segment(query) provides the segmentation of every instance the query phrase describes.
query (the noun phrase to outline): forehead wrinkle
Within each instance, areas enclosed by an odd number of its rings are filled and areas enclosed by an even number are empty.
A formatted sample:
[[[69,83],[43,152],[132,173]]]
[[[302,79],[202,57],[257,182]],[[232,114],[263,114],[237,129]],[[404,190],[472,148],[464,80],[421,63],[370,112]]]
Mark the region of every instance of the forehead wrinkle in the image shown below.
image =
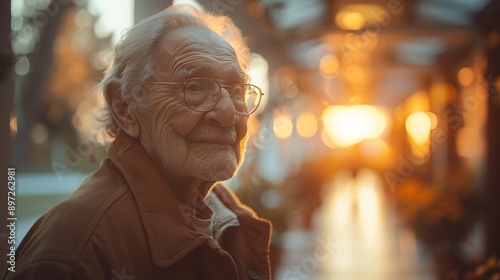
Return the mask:
[[[217,40],[210,32],[199,36],[185,36],[172,41],[162,41],[161,45],[163,49],[160,56],[165,68],[161,67],[169,74],[168,80],[179,79],[193,75],[196,71],[200,71],[203,66],[209,70],[219,70],[221,74],[228,74],[234,77],[237,76],[239,79],[246,80],[246,75],[241,68],[235,52],[231,45],[225,39]],[[205,65],[198,67],[185,67],[186,64],[200,63],[203,60]]]
[[[175,64],[178,58],[182,56],[182,51],[186,48],[184,44],[186,40],[184,40],[176,44],[172,44],[168,41],[166,42],[162,41],[158,49],[158,56],[160,61],[159,65],[160,71],[165,71],[169,74],[167,80],[169,80],[172,78],[174,71],[167,71],[173,68],[173,64]]]
[[[175,79],[183,79],[194,76],[205,76],[215,78],[226,76],[229,78],[234,79],[244,80],[246,76],[239,66],[235,61],[227,61],[223,60],[219,61],[203,57],[196,57],[192,56],[194,57],[189,57],[189,59],[179,60],[175,63],[171,69],[173,74],[172,77]]]
[[[237,76],[243,78],[245,75],[238,63],[237,59],[234,57],[229,55],[217,56],[209,53],[205,53],[201,51],[197,51],[196,53],[192,52],[188,52],[174,56],[170,59],[165,62],[167,62],[163,69],[169,73],[169,79],[175,79],[184,78],[192,75],[197,72],[201,72],[205,70],[209,72],[216,71],[223,72],[219,69],[225,69],[224,72],[230,72],[232,75],[237,74]]]
[[[230,55],[226,54],[223,55],[235,60],[236,62],[238,61],[233,49],[229,45],[225,47],[210,43],[200,43],[193,38],[187,38],[176,44],[172,47],[168,42],[163,44],[163,49],[160,53],[160,59],[165,60],[169,62],[169,64],[175,61],[176,59],[179,60],[183,58],[198,54],[203,55],[212,55],[216,56],[215,51],[224,52],[229,51]],[[213,61],[218,61],[217,59],[213,59]]]
[[[218,72],[228,77],[235,77],[240,80],[246,80],[246,75],[238,66],[218,63],[217,64],[209,62],[202,65],[193,65],[184,67],[180,66],[178,71],[174,72],[173,79],[180,79],[195,76],[204,76],[199,74],[210,73],[216,73]],[[214,78],[219,75],[215,75]],[[197,75],[195,74],[200,73]]]

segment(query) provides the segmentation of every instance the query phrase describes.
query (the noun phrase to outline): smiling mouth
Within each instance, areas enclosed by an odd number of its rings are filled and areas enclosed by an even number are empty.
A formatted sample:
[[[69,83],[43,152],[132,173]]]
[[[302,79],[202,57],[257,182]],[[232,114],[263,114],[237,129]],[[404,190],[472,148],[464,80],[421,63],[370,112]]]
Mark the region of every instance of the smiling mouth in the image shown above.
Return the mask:
[[[235,130],[217,130],[213,131],[196,131],[196,133],[191,135],[187,139],[188,141],[195,144],[205,144],[228,145],[233,145],[239,143],[239,139],[238,135]]]

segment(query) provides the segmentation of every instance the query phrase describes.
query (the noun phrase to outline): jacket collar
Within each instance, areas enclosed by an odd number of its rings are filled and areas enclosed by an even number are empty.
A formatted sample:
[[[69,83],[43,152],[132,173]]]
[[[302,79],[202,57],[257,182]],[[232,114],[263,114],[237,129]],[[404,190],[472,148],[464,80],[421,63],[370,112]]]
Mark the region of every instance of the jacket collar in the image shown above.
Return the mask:
[[[168,267],[182,258],[210,238],[206,235],[200,233],[195,230],[187,214],[186,206],[181,203],[171,188],[164,179],[153,161],[145,151],[139,141],[120,131],[114,142],[108,150],[108,156],[118,170],[127,182],[136,201],[139,213],[148,239],[153,260],[158,267]]]

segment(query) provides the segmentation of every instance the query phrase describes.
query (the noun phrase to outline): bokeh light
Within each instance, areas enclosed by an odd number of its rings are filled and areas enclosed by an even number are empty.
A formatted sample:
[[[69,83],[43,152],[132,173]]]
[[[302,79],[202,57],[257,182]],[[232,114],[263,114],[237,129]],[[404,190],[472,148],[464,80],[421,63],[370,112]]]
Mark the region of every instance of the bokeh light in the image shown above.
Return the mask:
[[[22,56],[24,57],[19,58],[15,64],[14,69],[16,74],[20,76],[23,76],[29,73],[30,71],[30,62],[27,56]]]
[[[299,135],[305,138],[309,138],[315,135],[317,131],[317,126],[318,126],[316,117],[313,113],[309,112],[302,112],[297,118],[296,128]]]
[[[17,133],[18,129],[17,118],[16,119],[15,115],[11,115],[10,118],[10,126],[11,134],[13,134]]]
[[[457,75],[458,81],[459,82],[461,86],[466,87],[472,85],[474,81],[475,77],[474,73],[472,69],[468,67],[464,67],[460,69]]]
[[[337,72],[339,68],[339,63],[338,58],[333,55],[324,55],[320,60],[320,72],[323,77],[327,79],[335,77]]]
[[[264,94],[257,110],[254,114],[258,115],[265,109],[269,95],[269,81],[268,74],[269,64],[266,59],[259,54],[252,53],[252,57],[249,68],[248,72],[249,78],[249,82],[256,85],[261,89]]]
[[[363,28],[365,24],[366,21],[364,17],[361,13],[353,11],[343,11],[338,13],[336,19],[336,23],[339,27],[340,28],[346,30],[358,30]]]
[[[334,106],[327,107],[323,113],[323,123],[326,131],[334,143],[339,146],[344,147],[350,146],[358,143],[365,139],[372,139],[378,137],[383,133],[387,126],[387,119],[382,111],[374,106],[366,105],[360,105],[346,106],[334,105]]]
[[[424,91],[417,91],[408,98],[404,104],[404,106],[405,112],[407,116],[413,113],[418,112],[425,112],[430,110],[430,103],[428,94]]]
[[[286,139],[290,137],[293,131],[293,125],[290,114],[286,108],[278,108],[275,112],[274,116],[273,127],[273,131],[276,137],[282,139]]]
[[[38,123],[34,125],[31,130],[31,138],[33,142],[37,144],[41,144],[46,142],[49,136],[49,134],[47,128],[44,124],[40,123]]]
[[[406,123],[406,129],[408,133],[411,137],[416,143],[421,144],[425,143],[429,139],[430,135],[430,131],[432,126],[432,121],[428,114],[423,112],[417,112],[412,114],[407,118]]]

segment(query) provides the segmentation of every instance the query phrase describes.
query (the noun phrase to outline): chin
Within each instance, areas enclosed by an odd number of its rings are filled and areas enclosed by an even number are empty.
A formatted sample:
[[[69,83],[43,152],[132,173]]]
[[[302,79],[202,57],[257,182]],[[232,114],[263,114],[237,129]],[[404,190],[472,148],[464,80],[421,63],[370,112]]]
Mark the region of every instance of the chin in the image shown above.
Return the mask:
[[[208,145],[200,145],[192,148],[191,151],[193,156],[187,161],[190,163],[184,166],[190,168],[185,170],[188,175],[204,180],[216,182],[228,180],[234,177],[243,163],[244,153],[241,152],[244,151],[246,146],[246,141],[242,141],[237,144],[230,146]]]
[[[236,173],[236,170],[235,170],[231,172],[216,172],[210,175],[206,178],[203,180],[214,182],[219,182],[228,180],[234,177]]]
[[[236,158],[233,156],[232,158],[224,157],[213,157],[212,160],[208,160],[200,163],[194,168],[193,176],[207,181],[223,181],[228,180],[234,177],[240,165]]]

